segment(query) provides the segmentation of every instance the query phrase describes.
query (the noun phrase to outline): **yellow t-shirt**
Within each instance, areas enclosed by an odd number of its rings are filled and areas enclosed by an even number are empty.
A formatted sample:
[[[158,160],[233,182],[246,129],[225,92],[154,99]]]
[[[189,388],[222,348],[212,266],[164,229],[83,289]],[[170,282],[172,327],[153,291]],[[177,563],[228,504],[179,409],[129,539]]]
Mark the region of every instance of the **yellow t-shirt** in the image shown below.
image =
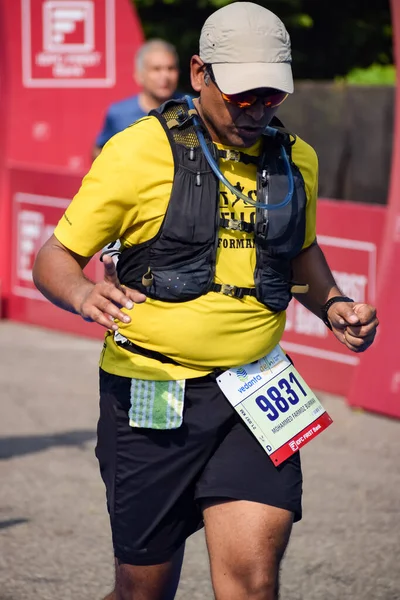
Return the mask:
[[[115,345],[112,333],[107,333],[100,363],[103,370],[116,375],[155,380],[184,379],[204,375],[217,367],[226,368],[242,365],[255,360],[269,352],[281,339],[285,323],[285,312],[274,313],[252,297],[246,296],[241,300],[211,292],[192,301],[179,303],[168,303],[150,299],[128,311],[132,319],[130,324],[118,323],[122,335],[143,347],[169,356],[180,364],[162,363],[130,352]],[[92,256],[110,242],[120,238],[123,247],[145,242],[155,236],[161,225],[170,197],[174,172],[173,156],[166,134],[156,117],[145,117],[114,137],[107,143],[84,179],[81,187],[58,224],[54,234],[60,242],[73,252],[86,257]],[[255,265],[254,234],[220,229],[215,282],[254,288],[253,274]],[[305,248],[315,240],[316,199],[317,195],[317,159],[314,150],[298,137],[292,149],[292,156],[304,178],[307,196]],[[255,189],[256,167],[239,162],[221,161],[220,168],[227,179],[247,195]],[[250,221],[255,209],[236,197],[221,184],[220,189],[220,209],[223,216]],[[258,156],[261,145],[260,140],[253,147],[243,150],[248,154]]]

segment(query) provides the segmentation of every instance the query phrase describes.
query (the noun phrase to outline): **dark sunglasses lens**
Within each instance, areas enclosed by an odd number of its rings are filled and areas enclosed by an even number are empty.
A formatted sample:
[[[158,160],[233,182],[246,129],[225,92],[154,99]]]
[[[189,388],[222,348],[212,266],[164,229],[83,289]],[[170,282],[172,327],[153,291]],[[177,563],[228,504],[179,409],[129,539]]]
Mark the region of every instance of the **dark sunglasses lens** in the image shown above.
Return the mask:
[[[287,98],[288,94],[284,92],[277,92],[275,93],[270,95],[266,97],[265,98],[264,102],[266,106],[271,108],[276,107],[283,103],[283,101]]]
[[[224,98],[230,103],[239,106],[249,106],[253,104],[257,100],[257,96],[248,92],[242,92],[244,93],[232,94],[223,94]]]
[[[286,92],[276,91],[263,96],[248,91],[236,94],[226,94],[222,93],[223,98],[228,102],[241,108],[249,107],[253,105],[257,100],[261,100],[267,108],[273,108],[279,106],[286,99],[288,95]]]

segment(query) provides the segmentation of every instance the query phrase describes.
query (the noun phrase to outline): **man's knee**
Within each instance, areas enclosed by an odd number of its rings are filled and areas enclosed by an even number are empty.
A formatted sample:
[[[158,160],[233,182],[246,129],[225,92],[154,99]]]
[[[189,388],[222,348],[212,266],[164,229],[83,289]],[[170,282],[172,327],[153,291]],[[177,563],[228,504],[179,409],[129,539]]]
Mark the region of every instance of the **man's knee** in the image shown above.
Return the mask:
[[[184,545],[175,554],[170,561],[160,564],[145,566],[136,566],[122,563],[116,564],[116,571],[115,598],[111,596],[113,600],[174,600],[179,581],[181,568],[184,554]]]
[[[239,599],[241,597],[250,600],[277,600],[279,593],[279,575],[277,571],[275,571],[265,569],[265,570],[254,571],[240,581],[238,586],[241,594],[237,595]]]
[[[216,598],[218,600],[242,600],[244,597],[247,600],[277,600],[279,593],[279,564],[264,563],[256,564],[245,561],[245,563],[240,565],[235,564],[214,575],[213,582]]]
[[[280,564],[289,540],[293,519],[293,515],[288,511],[259,503],[245,501],[215,502],[204,508],[206,532],[213,582],[217,600],[241,600],[245,598],[251,600],[276,600],[278,593]]]
[[[115,600],[166,600],[165,592],[166,578],[159,570],[151,567],[141,567],[122,564],[117,567],[115,593]]]

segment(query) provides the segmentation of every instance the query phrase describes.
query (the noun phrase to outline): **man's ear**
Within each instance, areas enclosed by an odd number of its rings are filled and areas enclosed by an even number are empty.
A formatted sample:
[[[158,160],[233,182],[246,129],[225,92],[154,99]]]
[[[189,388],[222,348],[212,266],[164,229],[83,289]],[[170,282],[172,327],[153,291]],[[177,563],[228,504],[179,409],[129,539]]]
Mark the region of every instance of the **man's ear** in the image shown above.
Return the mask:
[[[133,78],[136,83],[140,86],[142,86],[143,82],[142,71],[138,69],[135,69],[133,73]]]
[[[197,54],[191,57],[190,70],[191,84],[193,88],[196,92],[200,92],[205,81],[205,76],[204,63]]]

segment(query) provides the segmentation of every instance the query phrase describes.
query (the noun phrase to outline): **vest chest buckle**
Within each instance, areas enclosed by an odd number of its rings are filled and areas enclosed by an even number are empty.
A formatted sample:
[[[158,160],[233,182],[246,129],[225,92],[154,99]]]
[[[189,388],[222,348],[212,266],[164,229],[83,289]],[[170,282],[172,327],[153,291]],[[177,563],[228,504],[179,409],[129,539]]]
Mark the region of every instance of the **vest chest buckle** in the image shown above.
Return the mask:
[[[242,299],[244,296],[244,290],[235,286],[227,284],[221,284],[220,294],[221,293],[226,296],[233,297],[238,299]]]
[[[229,219],[226,228],[228,229],[242,231],[243,229],[243,225],[242,221],[239,220]]]
[[[220,292],[224,295],[234,297],[236,289],[235,286],[227,284],[221,284],[221,288]]]
[[[239,162],[240,162],[240,152],[234,150],[228,149],[227,148],[226,153],[224,160],[228,161]]]

